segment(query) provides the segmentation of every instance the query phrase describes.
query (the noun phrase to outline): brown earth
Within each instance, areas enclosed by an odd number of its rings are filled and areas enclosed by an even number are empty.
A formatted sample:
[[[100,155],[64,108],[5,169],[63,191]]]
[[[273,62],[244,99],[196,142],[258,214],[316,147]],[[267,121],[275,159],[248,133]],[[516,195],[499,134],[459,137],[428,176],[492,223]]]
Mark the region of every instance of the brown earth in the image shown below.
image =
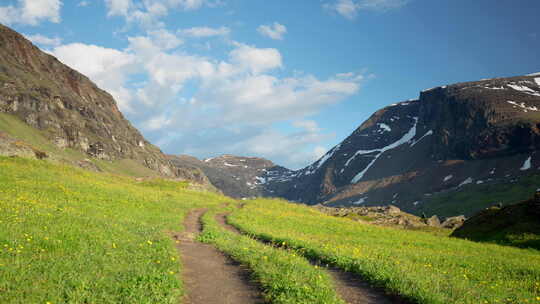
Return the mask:
[[[184,221],[185,231],[180,234],[172,235],[177,242],[177,248],[182,256],[183,266],[183,279],[186,290],[186,294],[182,302],[186,304],[243,304],[264,303],[257,285],[250,281],[250,274],[247,269],[230,259],[210,245],[197,242],[195,239],[202,229],[200,221],[200,217],[207,211],[203,209],[197,209],[190,212]]]
[[[326,271],[332,276],[338,294],[346,303],[353,304],[404,304],[408,302],[395,296],[388,295],[381,289],[371,287],[368,283],[356,275],[328,265],[322,267],[326,267]],[[235,233],[242,233],[237,228],[227,223],[227,214],[218,214],[215,218],[218,223],[224,228]],[[310,261],[312,264],[321,266],[320,261]]]

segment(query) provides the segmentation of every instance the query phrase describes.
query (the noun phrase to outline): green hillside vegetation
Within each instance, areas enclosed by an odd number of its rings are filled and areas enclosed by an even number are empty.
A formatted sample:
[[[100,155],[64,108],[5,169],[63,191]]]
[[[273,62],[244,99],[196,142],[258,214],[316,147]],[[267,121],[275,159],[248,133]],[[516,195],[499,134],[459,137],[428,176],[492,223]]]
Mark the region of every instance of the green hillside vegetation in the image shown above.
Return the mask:
[[[179,276],[180,266],[177,252],[169,235],[169,231],[181,231],[181,219],[192,208],[217,204],[225,198],[216,194],[186,190],[186,183],[157,180],[139,183],[132,178],[106,174],[99,174],[65,165],[52,164],[48,162],[18,158],[0,157],[0,303],[176,303],[183,291]]]
[[[298,255],[296,251],[287,251],[263,244],[252,238],[230,232],[219,226],[215,219],[215,215],[228,211],[229,212],[236,210],[236,207],[230,207],[226,210],[220,209],[209,210],[203,217],[204,230],[200,240],[213,244],[220,250],[252,269],[255,278],[263,288],[265,297],[270,303],[283,304],[298,304],[302,303],[319,304],[345,304],[336,294],[331,279],[328,274],[320,268],[314,267],[304,258]]]
[[[534,198],[518,204],[502,207],[504,208],[492,207],[485,210],[466,221],[464,225],[453,232],[452,236],[463,238],[480,242],[490,242],[525,248],[532,248],[540,250],[540,208]]]
[[[325,215],[308,207],[277,200],[262,199],[250,201],[241,209],[222,206],[231,199],[212,193],[189,190],[186,183],[157,179],[138,181],[131,177],[89,171],[51,162],[12,157],[0,157],[0,286],[0,303],[178,303],[184,294],[181,261],[172,238],[172,231],[182,231],[182,220],[189,211],[195,208],[209,209],[202,219],[204,229],[199,239],[210,244],[250,268],[269,303],[343,303],[336,294],[333,280],[324,270],[309,263],[304,257],[314,258],[361,275],[376,285],[421,303],[538,303],[540,299],[540,253],[536,251],[437,236],[429,233],[375,226]],[[219,226],[214,215],[230,212],[230,222],[249,235],[238,235]],[[276,247],[261,243],[258,238],[280,244]]]
[[[139,177],[159,177],[158,173],[134,161],[129,159],[110,161],[101,160],[90,158],[80,151],[69,148],[62,149],[55,146],[47,136],[47,131],[38,130],[28,125],[17,117],[6,113],[0,113],[0,133],[4,132],[10,136],[17,139],[19,143],[28,147],[34,150],[45,152],[50,160],[61,163],[73,164],[79,161],[88,160],[100,170],[104,172]]]
[[[468,185],[464,186],[458,191],[453,191],[435,194],[431,197],[425,199],[421,207],[412,212],[418,214],[424,213],[429,216],[436,215],[445,217],[463,214],[467,216],[471,216],[482,210],[497,204],[509,205],[518,203],[528,199],[532,192],[533,194],[540,183],[540,175],[531,175],[518,178],[514,183],[502,183],[490,185],[489,184],[481,185]]]
[[[240,229],[259,238],[277,243],[285,244],[309,257],[316,258],[344,269],[360,274],[377,285],[421,303],[538,303],[540,299],[540,252],[490,244],[485,244],[452,238],[436,236],[430,233],[409,231],[357,223],[352,224],[350,220],[328,216],[305,206],[296,205],[277,200],[259,199],[248,204],[241,210],[234,213],[230,218],[230,222]]]

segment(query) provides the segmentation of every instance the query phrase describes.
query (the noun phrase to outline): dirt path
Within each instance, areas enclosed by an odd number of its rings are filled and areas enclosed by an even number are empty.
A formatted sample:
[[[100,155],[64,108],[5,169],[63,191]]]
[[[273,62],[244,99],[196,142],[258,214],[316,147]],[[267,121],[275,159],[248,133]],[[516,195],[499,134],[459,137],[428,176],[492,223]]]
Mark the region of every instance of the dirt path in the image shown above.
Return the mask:
[[[364,281],[355,274],[343,271],[340,269],[332,267],[326,267],[326,271],[333,277],[337,293],[346,303],[353,304],[409,304],[411,303],[398,297],[385,294],[383,290],[371,287],[368,283]],[[216,220],[227,230],[237,233],[242,233],[235,227],[228,224],[226,218],[227,214],[220,214],[216,216]],[[319,261],[309,261],[313,264],[320,265]]]
[[[182,257],[183,265],[183,280],[186,292],[186,296],[181,303],[188,304],[243,304],[264,303],[259,290],[255,284],[249,280],[249,271],[245,268],[224,255],[212,246],[198,242],[195,239],[202,229],[200,221],[200,217],[205,213],[205,209],[198,209],[190,212],[184,221],[185,229],[184,233],[172,235],[177,242],[177,247]]]

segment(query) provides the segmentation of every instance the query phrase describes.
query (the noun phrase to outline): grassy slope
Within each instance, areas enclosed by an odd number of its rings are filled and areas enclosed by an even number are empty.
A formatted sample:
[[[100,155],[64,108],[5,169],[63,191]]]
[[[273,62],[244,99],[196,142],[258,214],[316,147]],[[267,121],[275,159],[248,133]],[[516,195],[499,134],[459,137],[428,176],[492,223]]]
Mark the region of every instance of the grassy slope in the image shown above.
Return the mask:
[[[457,191],[435,194],[430,198],[425,200],[421,207],[417,210],[413,210],[415,214],[420,214],[423,212],[429,216],[435,214],[439,216],[453,216],[462,214],[470,216],[481,210],[499,203],[505,205],[516,204],[529,198],[535,191],[540,183],[540,175],[530,175],[519,178],[517,182],[491,185],[468,185]]]
[[[531,207],[531,200],[523,203],[502,207],[502,209],[495,207],[490,208],[483,211],[468,220],[464,225],[453,232],[453,236],[481,242],[490,242],[524,248],[532,248],[540,250],[540,222],[538,216],[538,211]]]
[[[256,200],[233,214],[230,219],[234,225],[247,232],[275,242],[285,242],[294,248],[304,248],[307,255],[315,256],[345,269],[362,274],[370,280],[387,288],[422,303],[538,303],[540,299],[540,252],[533,250],[526,250],[489,244],[481,244],[463,240],[435,236],[428,233],[407,231],[362,224],[352,224],[349,220],[327,216],[306,207],[273,200]]]
[[[55,146],[47,137],[46,131],[41,131],[31,127],[16,117],[12,115],[4,113],[0,113],[0,131],[6,133],[11,136],[28,144],[38,150],[46,152],[50,156],[56,161],[71,163],[87,159],[89,158],[83,153],[70,148],[62,149]],[[102,161],[104,160],[90,159],[95,165],[105,172],[131,176],[146,177],[159,177],[158,173],[145,167],[142,165],[132,160]]]
[[[180,230],[181,220],[189,208],[211,205],[223,201],[223,197],[213,194],[185,190],[185,184],[158,180],[142,183],[135,182],[132,178],[94,173],[73,167],[26,159],[0,157],[0,303],[176,303],[182,290],[178,275],[180,267],[176,252],[167,231]]]
[[[220,227],[215,220],[215,215],[227,211],[222,209],[209,210],[203,217],[204,231],[199,239],[212,244],[229,255],[234,259],[248,266],[252,269],[255,278],[261,285],[264,290],[265,297],[270,303],[283,304],[343,304],[336,294],[331,279],[328,274],[321,269],[314,267],[304,258],[300,256],[294,251],[284,250],[265,245],[254,239],[228,231]],[[236,207],[229,207],[228,211],[235,211]]]

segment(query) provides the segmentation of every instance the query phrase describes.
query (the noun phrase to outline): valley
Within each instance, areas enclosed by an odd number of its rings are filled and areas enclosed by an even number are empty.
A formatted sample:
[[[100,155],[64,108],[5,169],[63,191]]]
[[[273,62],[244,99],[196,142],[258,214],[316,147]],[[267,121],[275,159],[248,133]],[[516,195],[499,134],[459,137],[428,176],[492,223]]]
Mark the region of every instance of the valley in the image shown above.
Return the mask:
[[[200,159],[183,151],[165,153],[150,141],[121,113],[118,101],[89,78],[61,62],[52,49],[42,51],[24,35],[0,24],[0,303],[150,303],[219,304],[258,303],[291,304],[477,304],[519,304],[540,302],[540,134],[540,73],[456,83],[421,91],[417,99],[397,102],[377,110],[336,146],[304,162],[304,167],[295,171],[258,155],[219,154],[236,142],[215,146],[215,156]],[[202,57],[192,56],[181,63],[196,61],[202,84],[209,93],[226,76],[235,79],[242,73],[283,86],[280,98],[318,81],[311,77],[280,80],[261,74],[267,67],[241,66],[234,52],[253,51],[248,59],[274,68],[282,65],[259,59],[273,49],[260,49],[224,39],[233,48],[231,63],[216,60],[200,63]],[[357,92],[360,75],[337,74],[323,85]],[[174,124],[171,117],[138,121],[150,137]],[[147,32],[165,39],[147,44],[168,50],[184,43],[159,30]],[[296,139],[322,131],[314,121],[301,120],[297,125],[305,129]],[[187,77],[179,68],[178,74],[151,80],[156,89],[171,85],[171,79]],[[138,89],[132,98],[149,98],[138,73],[129,83]],[[179,34],[206,37],[230,34],[200,29]],[[195,152],[206,129],[189,135]],[[117,61],[103,63],[103,70],[117,73]],[[133,70],[153,67],[157,60],[148,60]],[[144,41],[143,37],[128,37],[129,43]],[[195,97],[180,103],[193,105],[199,102]],[[217,121],[210,129],[224,131]],[[265,124],[263,115],[254,130]],[[180,131],[165,138],[176,140]],[[220,107],[206,107],[210,114]],[[124,52],[135,52],[132,44]],[[155,100],[168,97],[156,93]],[[5,12],[0,5],[0,22]],[[141,120],[141,113],[129,114]],[[123,53],[107,51],[115,57]]]

